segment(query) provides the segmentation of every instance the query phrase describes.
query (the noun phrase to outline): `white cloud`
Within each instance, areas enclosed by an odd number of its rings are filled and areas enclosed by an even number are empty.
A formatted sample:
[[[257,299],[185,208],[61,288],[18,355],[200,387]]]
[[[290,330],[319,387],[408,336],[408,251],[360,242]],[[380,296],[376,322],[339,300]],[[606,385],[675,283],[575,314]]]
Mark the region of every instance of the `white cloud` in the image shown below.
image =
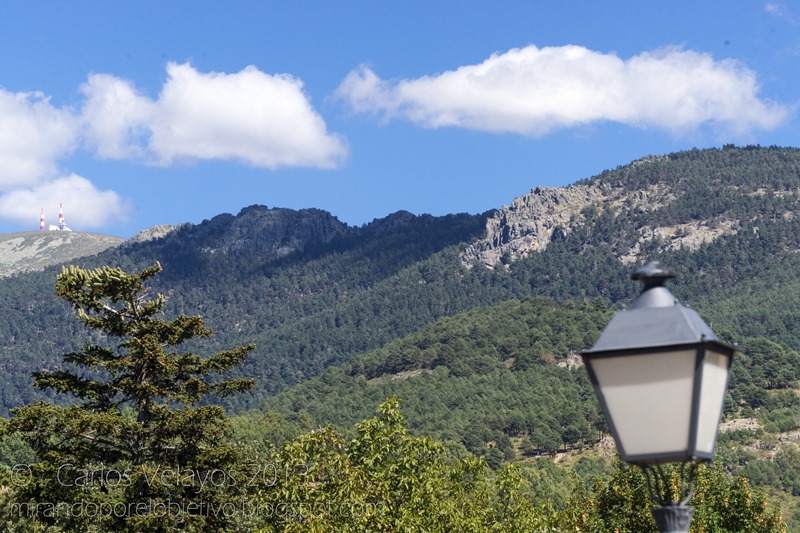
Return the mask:
[[[777,3],[771,2],[765,3],[764,9],[767,13],[775,15],[779,15],[785,11],[785,6]]]
[[[102,158],[121,159],[142,156],[143,150],[139,144],[142,136],[146,134],[146,125],[151,121],[155,111],[155,106],[147,97],[138,94],[130,82],[105,74],[92,74],[80,89],[86,99],[82,111],[82,117],[85,125],[84,132],[86,144],[94,148],[98,157]]]
[[[57,161],[75,148],[78,138],[77,128],[78,120],[69,109],[59,109],[51,105],[48,99],[40,93],[13,93],[0,89],[0,191],[6,191],[22,185],[29,185],[57,174]]]
[[[136,155],[144,156],[159,165],[170,165],[177,162],[199,160],[236,160],[259,167],[272,168],[298,166],[327,168],[336,166],[347,156],[347,147],[340,137],[327,133],[325,123],[315,111],[302,90],[302,82],[288,75],[268,75],[251,66],[237,73],[200,73],[190,65],[169,63],[167,67],[168,78],[158,99],[154,101],[138,94],[130,83],[108,75],[93,75],[82,89],[87,99],[84,109],[88,143],[95,148],[99,157],[126,158]]]
[[[125,220],[129,217],[130,208],[127,202],[112,190],[100,191],[88,180],[76,174],[70,174],[33,187],[18,188],[0,196],[0,211],[2,218],[21,225],[26,225],[32,228],[37,227],[40,210],[44,208],[50,224],[56,224],[58,209],[58,202],[64,202],[65,222],[74,229],[84,230],[106,226],[110,220]]]
[[[197,72],[191,65],[170,63],[167,67],[167,79],[158,98],[154,100],[138,92],[132,82],[107,74],[91,74],[80,89],[83,96],[79,111],[53,106],[45,95],[38,93],[11,93],[0,88],[0,218],[29,226],[32,216],[37,217],[40,209],[63,201],[69,208],[71,226],[82,229],[105,226],[112,219],[124,219],[129,213],[128,203],[112,190],[100,191],[86,178],[66,172],[58,166],[79,147],[87,148],[99,158],[137,160],[166,166],[177,162],[214,159],[233,160],[264,168],[299,166],[325,168],[334,167],[347,157],[347,148],[341,137],[327,133],[325,124],[302,91],[302,81],[287,75],[268,75],[251,66],[235,74]]]
[[[577,46],[539,48],[528,46],[492,56],[480,64],[463,66],[455,70],[410,80],[382,81],[370,68],[362,67],[350,73],[337,90],[336,97],[347,100],[356,112],[378,113],[388,118],[401,118],[432,128],[449,126],[493,132],[508,132],[537,136],[556,130],[604,121],[612,121],[643,128],[658,128],[681,134],[708,124],[728,134],[746,135],[754,130],[768,130],[777,127],[788,117],[789,108],[759,98],[756,74],[733,60],[715,61],[710,55],[674,48],[642,53],[627,60]]]

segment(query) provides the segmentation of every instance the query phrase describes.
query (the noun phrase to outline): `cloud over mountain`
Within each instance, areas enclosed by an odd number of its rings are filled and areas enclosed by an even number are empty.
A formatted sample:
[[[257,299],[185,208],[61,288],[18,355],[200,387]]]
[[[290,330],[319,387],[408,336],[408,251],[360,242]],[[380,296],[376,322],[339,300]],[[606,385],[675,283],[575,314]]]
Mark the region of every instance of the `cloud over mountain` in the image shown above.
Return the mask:
[[[756,74],[734,60],[714,60],[710,55],[677,48],[667,48],[639,54],[626,60],[614,54],[597,52],[576,45],[539,48],[531,45],[491,56],[480,64],[463,66],[440,74],[393,81],[380,79],[371,69],[363,66],[351,72],[337,89],[337,96],[349,103],[356,112],[381,114],[388,119],[403,119],[431,128],[450,126],[492,132],[508,132],[540,137],[555,130],[608,121],[616,122],[639,128],[657,128],[678,135],[709,125],[721,133],[743,136],[753,131],[774,129],[788,117],[789,108],[759,98]]]

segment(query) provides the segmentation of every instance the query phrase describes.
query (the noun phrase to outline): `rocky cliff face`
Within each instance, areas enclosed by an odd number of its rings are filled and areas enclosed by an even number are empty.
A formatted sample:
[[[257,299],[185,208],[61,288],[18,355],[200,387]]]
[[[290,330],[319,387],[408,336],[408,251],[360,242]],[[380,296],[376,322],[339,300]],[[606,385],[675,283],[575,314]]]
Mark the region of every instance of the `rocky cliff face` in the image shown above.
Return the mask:
[[[582,221],[581,211],[590,204],[600,202],[608,198],[608,192],[595,186],[575,185],[570,187],[562,188],[536,187],[527,195],[515,199],[510,206],[505,206],[487,221],[486,238],[470,245],[462,255],[462,260],[468,267],[480,262],[492,268],[503,260],[515,260],[545,249],[557,227],[568,234],[572,227]]]
[[[226,253],[232,254],[245,253],[273,253],[280,256],[303,250],[309,245],[329,242],[335,237],[347,233],[349,228],[328,212],[317,209],[292,210],[288,209],[268,209],[263,206],[252,206],[242,210],[233,222],[226,236],[220,241],[221,249]]]
[[[0,277],[26,271],[41,270],[48,266],[68,263],[78,258],[97,254],[105,250],[119,245],[125,241],[121,237],[92,233],[49,231],[47,232],[25,232],[5,234],[0,235]]]
[[[639,189],[633,189],[622,182],[608,179],[561,188],[535,187],[529,194],[515,199],[510,206],[504,206],[487,221],[485,238],[471,244],[461,254],[462,263],[469,268],[479,264],[494,268],[545,250],[557,231],[568,236],[577,227],[587,223],[585,209],[591,206],[595,213],[604,212],[614,217],[622,215],[629,221],[631,213],[650,213],[669,206],[684,195],[684,191],[672,188],[659,180]],[[634,234],[634,242],[627,238],[625,246],[614,246],[617,257],[623,264],[631,264],[640,259],[641,250],[653,242],[658,243],[658,248],[674,250],[684,248],[694,250],[723,236],[738,233],[742,221],[734,214],[723,211],[706,218],[694,217],[676,224],[666,225],[647,223],[626,228]],[[644,165],[662,163],[669,159],[650,156],[632,163],[619,172],[630,172]],[[800,205],[800,191],[769,191],[770,195],[794,198]],[[732,196],[767,194],[763,191],[749,192],[728,186],[727,194]],[[792,211],[783,217],[795,215]]]

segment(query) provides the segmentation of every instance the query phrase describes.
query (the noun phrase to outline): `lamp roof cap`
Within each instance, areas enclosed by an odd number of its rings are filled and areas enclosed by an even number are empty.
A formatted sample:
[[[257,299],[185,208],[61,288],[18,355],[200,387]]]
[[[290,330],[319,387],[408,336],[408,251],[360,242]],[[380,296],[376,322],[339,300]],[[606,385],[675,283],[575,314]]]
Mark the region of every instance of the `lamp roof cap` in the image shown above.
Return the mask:
[[[706,342],[711,342],[725,346],[695,311],[682,305],[663,284],[666,280],[675,276],[675,272],[658,261],[651,261],[638,269],[631,275],[632,279],[641,281],[644,285],[642,292],[631,304],[628,308],[617,312],[592,348],[584,353],[589,354],[598,352],[683,345]]]
[[[662,286],[669,279],[675,277],[675,271],[658,261],[651,261],[636,270],[631,274],[631,279],[641,281],[647,289],[652,286]]]

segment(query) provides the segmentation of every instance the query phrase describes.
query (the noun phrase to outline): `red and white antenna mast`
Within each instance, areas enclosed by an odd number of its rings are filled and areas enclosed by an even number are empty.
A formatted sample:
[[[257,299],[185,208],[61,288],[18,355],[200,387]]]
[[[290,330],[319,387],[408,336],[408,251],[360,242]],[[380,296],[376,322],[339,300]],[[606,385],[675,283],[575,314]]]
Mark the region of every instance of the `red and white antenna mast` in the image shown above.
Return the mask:
[[[58,228],[63,231],[65,228],[64,218],[63,211],[63,203],[60,203],[59,217],[59,221]]]
[[[45,219],[44,210],[42,207],[41,211],[40,220],[40,231],[44,231],[45,227]]]

